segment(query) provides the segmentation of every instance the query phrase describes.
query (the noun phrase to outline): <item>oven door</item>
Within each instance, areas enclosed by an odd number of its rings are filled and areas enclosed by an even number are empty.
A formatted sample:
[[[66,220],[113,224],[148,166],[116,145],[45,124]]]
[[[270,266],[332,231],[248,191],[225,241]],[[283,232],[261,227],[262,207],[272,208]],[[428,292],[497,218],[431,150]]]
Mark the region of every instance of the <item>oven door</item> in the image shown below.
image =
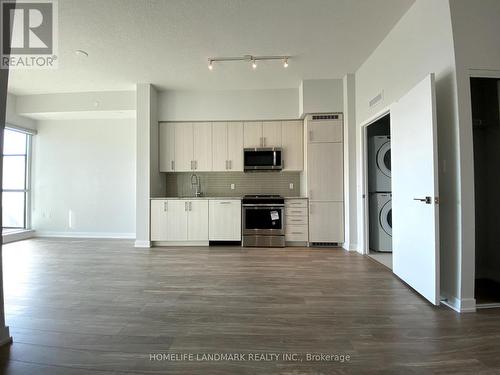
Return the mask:
[[[284,226],[284,206],[262,206],[256,205],[254,206],[243,206],[242,219],[243,235],[285,235]]]
[[[282,150],[278,148],[264,148],[260,149],[244,149],[244,171],[267,170],[282,170]]]

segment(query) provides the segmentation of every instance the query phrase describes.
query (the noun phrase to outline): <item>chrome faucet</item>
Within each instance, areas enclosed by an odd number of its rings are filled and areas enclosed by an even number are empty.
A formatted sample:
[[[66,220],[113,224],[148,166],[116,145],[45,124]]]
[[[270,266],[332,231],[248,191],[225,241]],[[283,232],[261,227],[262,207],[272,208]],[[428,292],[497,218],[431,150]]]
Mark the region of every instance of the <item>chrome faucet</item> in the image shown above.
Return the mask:
[[[191,177],[191,181],[192,189],[195,189],[195,196],[198,197],[202,196],[200,179],[197,174],[192,174]]]

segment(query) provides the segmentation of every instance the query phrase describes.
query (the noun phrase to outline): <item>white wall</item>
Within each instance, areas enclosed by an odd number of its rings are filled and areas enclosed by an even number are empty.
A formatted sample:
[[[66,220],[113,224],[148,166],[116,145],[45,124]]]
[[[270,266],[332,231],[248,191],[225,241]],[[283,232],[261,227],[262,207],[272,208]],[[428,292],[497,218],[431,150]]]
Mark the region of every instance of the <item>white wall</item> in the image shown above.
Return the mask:
[[[450,3],[456,59],[458,100],[460,127],[459,139],[460,143],[461,196],[462,235],[463,247],[462,276],[462,298],[473,298],[474,292],[474,267],[475,262],[474,243],[475,234],[474,221],[474,175],[473,152],[472,121],[469,78],[471,69],[478,70],[489,70],[492,76],[500,77],[500,2],[496,0],[480,0],[476,1],[464,0],[451,0]]]
[[[356,120],[358,124],[357,144],[358,188],[358,217],[362,219],[362,186],[358,185],[361,180],[361,125],[381,112],[431,72],[436,73],[436,86],[439,162],[441,277],[441,294],[459,309],[467,309],[471,301],[462,300],[460,281],[461,277],[461,206],[460,197],[459,166],[457,162],[459,156],[458,137],[458,113],[456,95],[455,62],[449,0],[417,0],[362,66],[356,71]],[[368,103],[371,99],[383,91],[383,100],[370,110]],[[358,243],[363,244],[363,234],[360,230]]]
[[[39,235],[51,235],[135,238],[135,120],[123,119],[119,120],[51,120],[39,121],[37,134],[34,139],[33,194],[33,227]]]
[[[343,104],[343,79],[310,79],[301,81],[299,89],[300,104],[299,111],[301,116],[312,113],[339,112],[343,112],[344,109]]]
[[[18,97],[12,94],[7,94],[6,117],[6,122],[9,124],[24,128],[30,129],[32,130],[36,130],[36,121],[32,119],[22,116],[18,115],[16,109]]]
[[[229,120],[270,120],[293,119],[299,118],[299,89],[277,89],[275,90],[240,90],[210,91],[164,91],[159,93],[158,104],[158,121],[206,121]]]

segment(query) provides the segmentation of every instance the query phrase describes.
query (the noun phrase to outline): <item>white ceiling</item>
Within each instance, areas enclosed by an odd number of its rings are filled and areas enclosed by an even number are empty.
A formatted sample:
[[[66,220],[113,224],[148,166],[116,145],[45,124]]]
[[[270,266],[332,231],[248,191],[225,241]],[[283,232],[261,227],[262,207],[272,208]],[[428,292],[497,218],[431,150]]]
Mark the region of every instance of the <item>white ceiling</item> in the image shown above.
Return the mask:
[[[136,81],[152,83],[163,89],[262,89],[298,87],[300,79],[339,78],[348,72],[354,72],[376,47],[415,0],[164,0],[59,0],[59,68],[55,70],[24,70],[10,71],[9,92],[24,94],[134,89]],[[289,68],[285,70],[279,62],[261,62],[254,72],[247,63],[219,63],[212,72],[207,69],[207,58],[215,56],[236,56],[245,54],[262,55],[292,55]],[[81,48],[89,53],[89,58],[80,58],[73,52]]]

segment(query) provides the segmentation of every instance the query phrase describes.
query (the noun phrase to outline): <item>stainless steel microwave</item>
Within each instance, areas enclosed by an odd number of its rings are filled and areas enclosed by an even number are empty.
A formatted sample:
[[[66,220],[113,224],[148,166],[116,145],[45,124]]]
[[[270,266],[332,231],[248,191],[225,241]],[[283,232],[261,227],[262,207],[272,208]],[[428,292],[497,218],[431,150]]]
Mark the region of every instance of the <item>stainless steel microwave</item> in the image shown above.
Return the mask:
[[[266,170],[273,171],[280,171],[283,167],[282,152],[282,148],[244,148],[244,171],[248,172],[253,171],[262,171]]]

